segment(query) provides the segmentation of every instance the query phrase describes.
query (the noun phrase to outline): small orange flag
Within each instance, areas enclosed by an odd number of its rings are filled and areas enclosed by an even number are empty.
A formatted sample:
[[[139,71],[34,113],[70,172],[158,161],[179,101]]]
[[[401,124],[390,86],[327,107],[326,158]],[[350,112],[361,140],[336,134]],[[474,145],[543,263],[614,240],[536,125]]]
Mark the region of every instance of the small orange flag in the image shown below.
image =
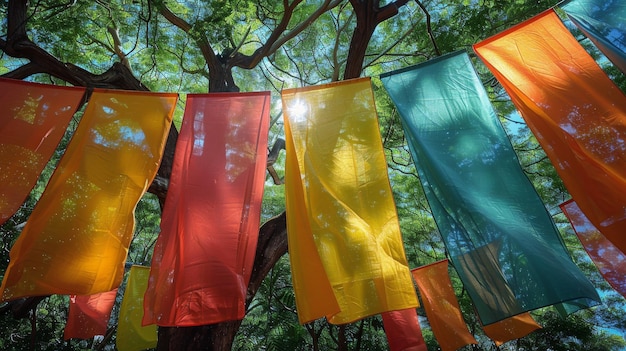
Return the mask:
[[[70,295],[70,299],[68,319],[64,332],[64,339],[67,340],[72,338],[83,339],[90,339],[97,335],[105,335],[107,330],[108,323],[115,301],[118,288],[107,292],[90,295]]]
[[[440,346],[442,351],[454,351],[466,345],[478,343],[474,337],[470,332],[462,316],[459,305],[450,280],[448,270],[448,260],[443,260],[431,264],[414,269],[411,271],[418,287],[422,298],[422,302],[432,331]]]
[[[488,337],[493,340],[497,347],[508,341],[521,338],[542,327],[532,318],[531,314],[527,312],[500,321],[495,323],[483,326],[483,330]]]

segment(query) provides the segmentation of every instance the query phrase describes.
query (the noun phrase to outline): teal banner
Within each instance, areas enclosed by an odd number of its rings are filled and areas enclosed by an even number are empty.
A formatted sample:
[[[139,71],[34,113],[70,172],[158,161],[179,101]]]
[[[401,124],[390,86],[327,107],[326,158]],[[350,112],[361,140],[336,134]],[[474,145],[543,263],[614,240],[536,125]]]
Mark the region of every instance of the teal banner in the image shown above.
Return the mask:
[[[381,80],[399,112],[412,155],[433,214],[453,264],[474,303],[482,323],[487,325],[524,312],[543,307],[563,303],[559,308],[570,312],[597,304],[600,300],[593,286],[572,261],[550,216],[532,184],[523,172],[512,146],[467,55],[464,51],[450,54],[416,66],[382,75]]]
[[[623,0],[569,0],[559,5],[566,13],[570,19],[607,57],[611,62],[623,72],[626,73],[626,2]]]

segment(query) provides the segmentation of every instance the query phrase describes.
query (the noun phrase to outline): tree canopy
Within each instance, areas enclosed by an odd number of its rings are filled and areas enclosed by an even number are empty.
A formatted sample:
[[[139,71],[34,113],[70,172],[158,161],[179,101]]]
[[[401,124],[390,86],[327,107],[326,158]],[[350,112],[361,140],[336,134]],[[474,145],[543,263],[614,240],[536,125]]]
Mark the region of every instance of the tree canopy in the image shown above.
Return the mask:
[[[269,137],[271,150],[265,192],[257,251],[247,301],[247,316],[244,320],[197,327],[159,329],[159,350],[251,350],[268,349],[305,350],[383,350],[387,348],[380,317],[371,317],[346,326],[334,326],[320,320],[304,325],[298,324],[288,262],[282,178],[284,174],[284,134],[280,101],[281,89],[314,85],[369,75],[377,92],[377,112],[406,251],[411,269],[445,258],[445,250],[426,201],[395,109],[381,88],[377,75],[466,48],[556,5],[558,0],[414,0],[379,1],[371,0],[258,0],[175,1],[171,0],[0,0],[0,76],[59,85],[179,93],[181,98],[158,174],[136,212],[138,222],[127,261],[148,265],[159,228],[160,211],[165,200],[186,93],[270,90],[273,99]],[[477,59],[475,63],[523,166],[558,225],[576,262],[597,286],[606,302],[603,306],[580,312],[563,320],[549,309],[535,312],[544,329],[497,348],[481,332],[468,297],[459,280],[452,277],[467,322],[481,342],[474,350],[528,349],[613,350],[624,346],[624,300],[605,283],[582,249],[557,205],[570,197],[551,164],[501,88]],[[22,299],[0,306],[0,348],[8,350],[36,349],[49,350],[113,349],[115,324],[103,340],[60,342],[68,297],[54,296]],[[25,223],[73,132],[71,125],[57,153],[25,204],[0,230],[2,250],[1,273],[7,268],[9,249]],[[606,72],[623,87],[625,78],[606,62]],[[423,331],[431,351],[439,347],[427,326]],[[581,38],[583,44],[593,51],[593,46]]]

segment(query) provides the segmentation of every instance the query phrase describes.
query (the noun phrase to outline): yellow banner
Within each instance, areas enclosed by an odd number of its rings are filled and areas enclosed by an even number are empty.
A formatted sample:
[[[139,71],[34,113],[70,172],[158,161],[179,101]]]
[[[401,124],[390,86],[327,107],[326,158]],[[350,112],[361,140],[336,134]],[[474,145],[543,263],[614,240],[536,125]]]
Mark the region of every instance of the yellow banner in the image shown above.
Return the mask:
[[[119,351],[139,351],[156,347],[158,339],[157,326],[153,324],[145,326],[142,326],[144,295],[146,291],[148,283],[150,268],[141,266],[132,266],[129,273],[127,284],[121,304],[118,323],[116,341],[116,346]]]
[[[134,212],[136,205],[157,173],[178,95],[141,92],[96,90],[91,97],[83,117],[66,151],[27,223],[10,252],[10,262],[2,283],[2,301],[28,296],[55,294],[89,295],[109,291],[119,286],[122,278],[126,256],[134,228]]]
[[[404,252],[397,215],[388,178],[371,85],[369,77],[319,86],[284,90],[282,96],[286,137],[286,204],[288,237],[293,280],[300,323],[305,323],[324,316],[333,324],[349,323],[367,316],[393,310],[413,308],[418,305],[415,290]]]

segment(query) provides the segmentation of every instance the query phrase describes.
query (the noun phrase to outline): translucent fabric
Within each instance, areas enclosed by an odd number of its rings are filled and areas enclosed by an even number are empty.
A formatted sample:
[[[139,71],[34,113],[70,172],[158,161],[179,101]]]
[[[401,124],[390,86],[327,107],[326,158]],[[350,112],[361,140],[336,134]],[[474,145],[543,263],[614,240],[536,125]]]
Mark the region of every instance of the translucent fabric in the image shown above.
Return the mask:
[[[626,255],[605,238],[588,219],[572,199],[560,205],[560,208],[569,220],[574,230],[582,245],[601,274],[614,290],[626,298]]]
[[[381,314],[390,351],[427,351],[427,347],[423,338],[416,310],[413,308],[387,312]]]
[[[473,344],[479,344],[471,333],[470,333],[461,313],[459,305],[451,283],[448,271],[448,260],[442,260],[431,264],[414,269],[411,271],[419,290],[424,309],[434,336],[437,340],[442,351],[454,351],[466,345]]]
[[[402,121],[406,137],[428,201],[452,262],[476,307],[482,323],[487,325],[523,312],[563,302],[586,306],[600,300],[594,288],[571,259],[550,216],[531,183],[522,170],[512,146],[466,53],[456,52],[414,67],[381,76],[381,80],[397,108]]]
[[[109,291],[119,286],[122,279],[127,252],[134,230],[134,209],[152,181],[158,169],[177,98],[176,94],[102,90],[96,89],[91,96],[85,112],[65,152],[40,199],[10,252],[10,261],[2,283],[2,301],[27,296],[36,296],[52,294],[85,295]]]
[[[161,230],[155,246],[148,290],[145,297],[145,324],[155,323],[161,326],[187,326],[211,324],[244,318],[247,287],[252,270],[258,236],[267,155],[270,97],[270,92],[223,94],[187,95],[186,108],[177,144],[173,168],[161,222]]]
[[[130,270],[120,309],[117,329],[116,342],[117,351],[140,351],[156,347],[158,339],[157,326],[153,325],[142,326],[144,293],[145,294],[147,288],[150,271],[150,267],[138,266],[132,266]]]
[[[622,0],[570,0],[558,5],[567,13],[570,19],[612,62],[618,68],[626,74],[626,3]]]
[[[517,26],[475,45],[475,51],[503,86],[552,162],[572,197],[592,223],[615,245],[624,253],[626,248],[626,142],[626,98],[564,26],[554,11],[549,10]]]
[[[114,305],[118,289],[117,288],[107,292],[94,294],[92,295],[70,295],[69,311],[66,325],[64,331],[64,339],[68,340],[72,338],[83,339],[90,339],[97,335],[106,335],[108,323]]]
[[[524,337],[532,332],[541,328],[541,327],[532,317],[529,313],[523,313],[492,324],[483,326],[483,330],[488,337],[498,346],[499,346],[506,342]]]
[[[0,147],[0,225],[6,222],[21,206],[35,185],[38,178],[57,147],[72,117],[76,111],[84,95],[84,88],[47,85],[0,78]]]
[[[304,88],[284,90],[282,95],[286,140],[286,168],[285,181],[287,226],[292,275],[300,323],[305,323],[324,316],[333,324],[348,323],[367,316],[389,311],[416,307],[418,302],[405,255],[396,211],[388,178],[371,85],[369,77]]]

